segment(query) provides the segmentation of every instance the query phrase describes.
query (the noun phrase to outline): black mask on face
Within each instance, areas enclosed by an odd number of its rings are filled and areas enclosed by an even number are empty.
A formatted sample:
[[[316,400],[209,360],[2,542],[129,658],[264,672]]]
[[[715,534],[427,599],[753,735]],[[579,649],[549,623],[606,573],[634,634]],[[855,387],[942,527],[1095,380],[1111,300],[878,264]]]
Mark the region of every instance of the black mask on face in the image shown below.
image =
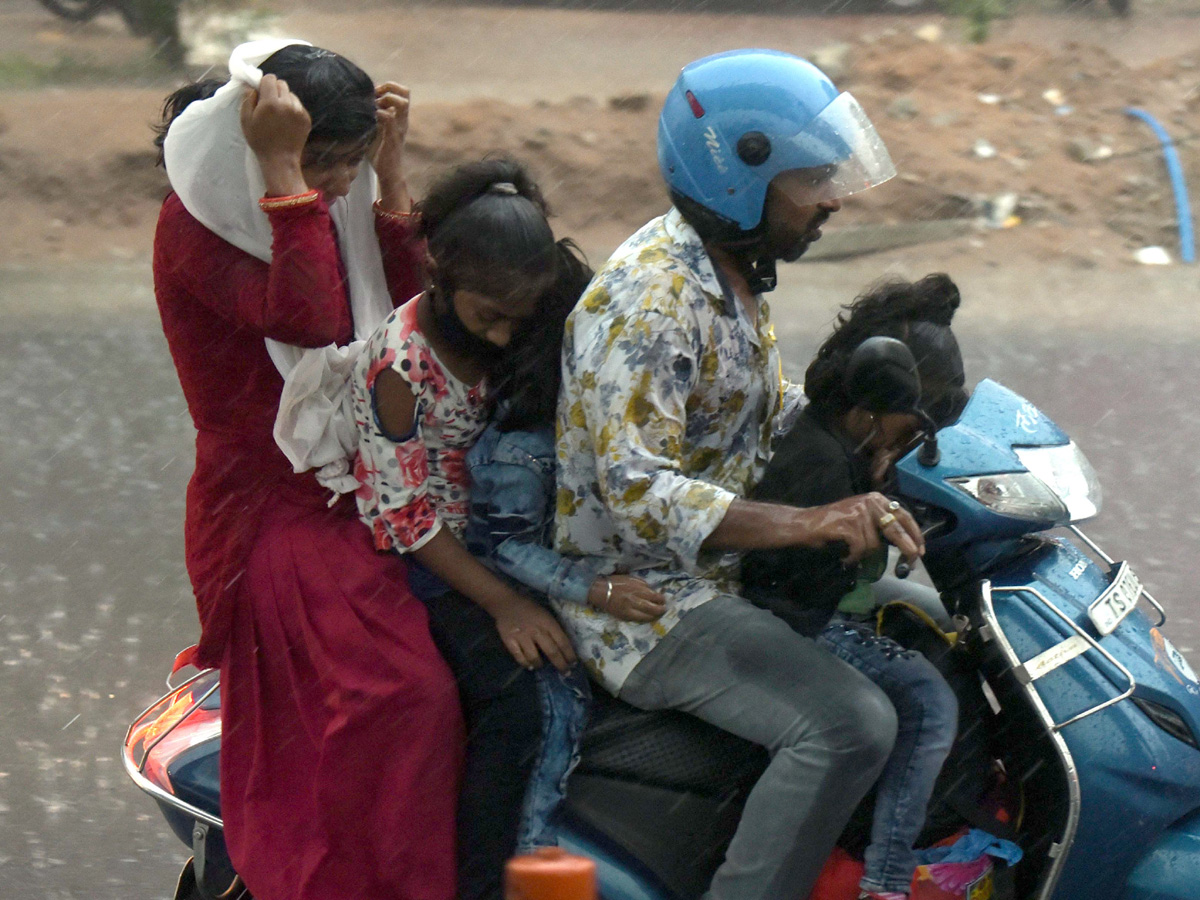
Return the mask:
[[[431,305],[436,326],[441,337],[458,351],[469,357],[482,363],[488,372],[492,371],[503,356],[504,349],[470,332],[465,326],[454,307],[450,293],[436,284],[430,289]]]

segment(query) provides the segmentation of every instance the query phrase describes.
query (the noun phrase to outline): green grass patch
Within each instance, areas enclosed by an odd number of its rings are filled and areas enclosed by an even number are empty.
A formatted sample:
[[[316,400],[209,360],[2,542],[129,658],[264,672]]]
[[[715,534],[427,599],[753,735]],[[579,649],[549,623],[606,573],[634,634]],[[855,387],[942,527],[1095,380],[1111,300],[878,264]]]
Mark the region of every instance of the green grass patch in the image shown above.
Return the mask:
[[[52,60],[36,60],[22,53],[0,54],[0,89],[31,89],[64,85],[156,84],[172,77],[172,71],[149,53],[141,56],[112,61],[83,56],[64,55]]]

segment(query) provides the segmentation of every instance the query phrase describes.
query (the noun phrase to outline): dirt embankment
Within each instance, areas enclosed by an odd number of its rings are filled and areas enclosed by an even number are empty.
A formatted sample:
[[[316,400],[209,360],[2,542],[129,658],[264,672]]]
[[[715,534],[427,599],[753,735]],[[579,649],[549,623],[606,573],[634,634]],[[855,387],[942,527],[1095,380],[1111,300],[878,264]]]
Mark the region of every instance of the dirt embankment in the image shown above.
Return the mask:
[[[849,70],[846,84],[873,114],[902,174],[899,190],[864,195],[861,205],[875,218],[916,219],[945,216],[1007,193],[1017,194],[1016,216],[1051,239],[1045,251],[1056,252],[1083,232],[1100,251],[1127,256],[1127,250],[1149,244],[1174,245],[1175,211],[1158,144],[1148,128],[1125,113],[1128,107],[1141,107],[1155,115],[1182,144],[1180,149],[1191,184],[1200,183],[1200,51],[1140,69],[1131,69],[1097,48],[1073,44],[1056,54],[1022,45],[961,47],[927,43],[910,36],[895,36],[861,49]]]
[[[1133,249],[1152,244],[1175,247],[1176,212],[1158,144],[1148,128],[1125,113],[1127,106],[1144,107],[1158,117],[1176,138],[1190,183],[1200,189],[1200,52],[1140,70],[1130,69],[1096,48],[1073,46],[1056,55],[1023,45],[958,46],[897,34],[847,46],[840,84],[855,94],[878,126],[901,174],[891,185],[848,200],[837,224],[897,223],[980,215],[1014,227],[1010,240],[1036,256],[1074,255],[1091,260],[1127,259]],[[415,119],[412,155],[417,172],[426,172],[486,148],[503,149],[530,160],[542,176],[568,230],[627,232],[661,209],[665,198],[655,163],[654,134],[661,97],[640,95],[519,108],[484,102],[423,108]]]
[[[902,175],[888,186],[849,200],[838,224],[895,223],[991,213],[996,223],[1014,226],[995,238],[1006,250],[1042,258],[1074,257],[1091,265],[1127,260],[1132,250],[1150,244],[1176,247],[1174,204],[1157,143],[1148,128],[1125,114],[1126,106],[1142,106],[1159,118],[1176,138],[1193,191],[1200,189],[1200,50],[1135,70],[1095,48],[1073,45],[1057,53],[1018,44],[957,45],[898,31],[845,45],[836,61],[838,83],[855,94],[878,126]],[[149,246],[155,215],[166,184],[148,142],[158,94],[150,91],[54,91],[0,96],[0,263],[51,257],[143,257]],[[665,198],[654,157],[655,126],[661,95],[635,95],[520,106],[492,100],[417,105],[413,113],[410,154],[415,193],[442,167],[492,151],[510,152],[532,164],[559,215],[558,230],[579,236],[591,247],[606,248],[663,208]]]

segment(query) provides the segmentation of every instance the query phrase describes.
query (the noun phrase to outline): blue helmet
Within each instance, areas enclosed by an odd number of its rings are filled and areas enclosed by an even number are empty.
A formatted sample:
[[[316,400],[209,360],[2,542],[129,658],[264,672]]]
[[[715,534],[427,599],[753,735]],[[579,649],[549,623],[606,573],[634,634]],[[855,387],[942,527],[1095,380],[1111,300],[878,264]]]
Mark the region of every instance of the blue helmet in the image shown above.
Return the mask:
[[[704,58],[685,66],[665,102],[659,123],[657,157],[668,187],[747,232],[761,222],[768,185],[783,172],[796,174],[776,182],[798,206],[841,198],[886,181],[896,172],[884,145],[861,107],[849,93],[841,93],[821,71],[803,59],[779,51],[752,49],[731,51]]]

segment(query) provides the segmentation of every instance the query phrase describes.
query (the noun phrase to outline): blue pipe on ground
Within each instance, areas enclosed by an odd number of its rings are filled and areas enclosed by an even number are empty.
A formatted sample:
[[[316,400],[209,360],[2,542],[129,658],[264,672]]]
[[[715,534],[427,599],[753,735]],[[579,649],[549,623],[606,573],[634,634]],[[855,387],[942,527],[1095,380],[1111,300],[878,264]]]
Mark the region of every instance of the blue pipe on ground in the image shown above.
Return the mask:
[[[1162,144],[1164,157],[1171,182],[1176,206],[1182,261],[1188,263],[1195,263],[1195,246],[1191,211],[1187,188],[1179,158],[1173,141],[1163,126],[1151,115],[1142,109],[1130,107],[1125,110],[1128,115],[1140,119],[1149,125]]]

